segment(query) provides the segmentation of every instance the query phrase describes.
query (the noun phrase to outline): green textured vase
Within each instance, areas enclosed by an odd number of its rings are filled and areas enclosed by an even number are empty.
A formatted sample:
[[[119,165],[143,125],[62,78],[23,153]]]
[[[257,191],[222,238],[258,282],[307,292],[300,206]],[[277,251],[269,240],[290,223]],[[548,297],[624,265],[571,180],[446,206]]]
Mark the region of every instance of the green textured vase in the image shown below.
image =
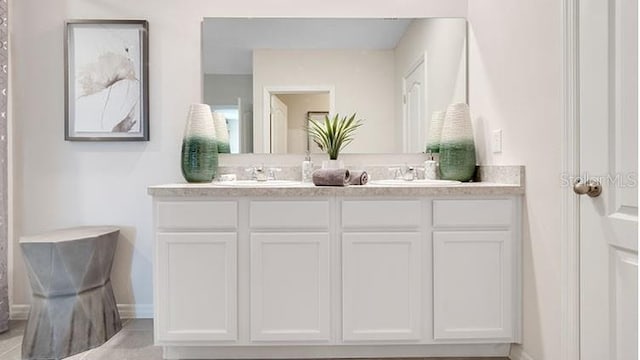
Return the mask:
[[[194,104],[190,106],[182,144],[181,163],[181,167],[182,173],[187,182],[196,183],[211,182],[217,173],[218,163],[218,143],[215,136],[216,135],[210,108],[207,104]]]
[[[468,181],[473,178],[476,166],[476,158],[474,142],[472,141],[460,141],[458,142],[450,142],[440,144],[439,152],[440,168],[440,178],[446,180]]]
[[[213,139],[192,136],[183,140],[182,149],[182,157],[181,161],[182,173],[184,177],[188,182],[192,183],[211,182],[217,173],[218,163],[218,143]]]
[[[218,149],[218,153],[230,153],[230,146],[229,142],[218,141],[218,146],[217,144]]]
[[[440,144],[438,143],[436,144],[428,144],[426,148],[426,153],[430,153],[435,154],[439,153],[440,149]]]
[[[475,145],[473,137],[473,132],[468,105],[463,103],[459,103],[450,105],[447,110],[442,129],[439,151],[440,171],[440,178],[444,180],[455,180],[465,182],[473,179],[476,166],[476,156]]]

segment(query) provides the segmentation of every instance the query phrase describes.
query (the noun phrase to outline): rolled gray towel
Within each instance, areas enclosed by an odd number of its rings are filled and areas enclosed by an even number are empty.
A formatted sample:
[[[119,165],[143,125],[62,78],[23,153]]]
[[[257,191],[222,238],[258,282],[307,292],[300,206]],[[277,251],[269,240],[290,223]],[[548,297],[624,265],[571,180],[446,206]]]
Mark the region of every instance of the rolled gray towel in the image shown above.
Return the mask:
[[[350,179],[349,184],[352,185],[365,185],[367,184],[369,179],[368,176],[367,172],[363,170],[352,170]]]
[[[312,173],[312,180],[315,186],[345,186],[349,184],[350,177],[350,173],[348,169],[318,169]]]

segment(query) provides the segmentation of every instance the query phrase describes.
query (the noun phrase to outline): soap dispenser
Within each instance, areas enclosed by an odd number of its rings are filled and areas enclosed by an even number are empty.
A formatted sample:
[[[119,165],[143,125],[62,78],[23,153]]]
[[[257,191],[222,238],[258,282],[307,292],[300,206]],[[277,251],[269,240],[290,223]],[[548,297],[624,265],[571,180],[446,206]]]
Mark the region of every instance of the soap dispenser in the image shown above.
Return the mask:
[[[313,164],[309,150],[308,152],[307,150],[304,161],[302,163],[302,181],[303,183],[307,183],[312,182]]]
[[[433,154],[431,152],[427,153],[428,157],[428,158],[424,163],[424,169],[425,179],[430,180],[436,180],[437,178],[437,163],[434,158]]]

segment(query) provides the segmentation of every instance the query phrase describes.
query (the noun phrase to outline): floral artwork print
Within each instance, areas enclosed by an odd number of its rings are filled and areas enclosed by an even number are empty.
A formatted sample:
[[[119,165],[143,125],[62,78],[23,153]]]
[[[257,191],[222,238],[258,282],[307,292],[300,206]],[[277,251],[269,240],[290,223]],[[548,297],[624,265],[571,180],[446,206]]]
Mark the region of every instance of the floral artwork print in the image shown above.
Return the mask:
[[[68,86],[69,118],[68,131],[78,137],[116,137],[141,136],[144,124],[143,101],[143,56],[140,26],[133,24],[85,24],[79,23],[69,29],[69,81]]]

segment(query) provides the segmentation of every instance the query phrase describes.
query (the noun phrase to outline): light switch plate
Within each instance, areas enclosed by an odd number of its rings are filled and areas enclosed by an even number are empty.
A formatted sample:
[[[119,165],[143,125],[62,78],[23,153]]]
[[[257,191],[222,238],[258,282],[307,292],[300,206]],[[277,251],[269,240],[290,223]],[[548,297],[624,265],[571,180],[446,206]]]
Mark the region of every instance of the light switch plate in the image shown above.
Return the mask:
[[[492,152],[495,153],[501,153],[502,151],[502,131],[501,129],[497,129],[492,132]]]

